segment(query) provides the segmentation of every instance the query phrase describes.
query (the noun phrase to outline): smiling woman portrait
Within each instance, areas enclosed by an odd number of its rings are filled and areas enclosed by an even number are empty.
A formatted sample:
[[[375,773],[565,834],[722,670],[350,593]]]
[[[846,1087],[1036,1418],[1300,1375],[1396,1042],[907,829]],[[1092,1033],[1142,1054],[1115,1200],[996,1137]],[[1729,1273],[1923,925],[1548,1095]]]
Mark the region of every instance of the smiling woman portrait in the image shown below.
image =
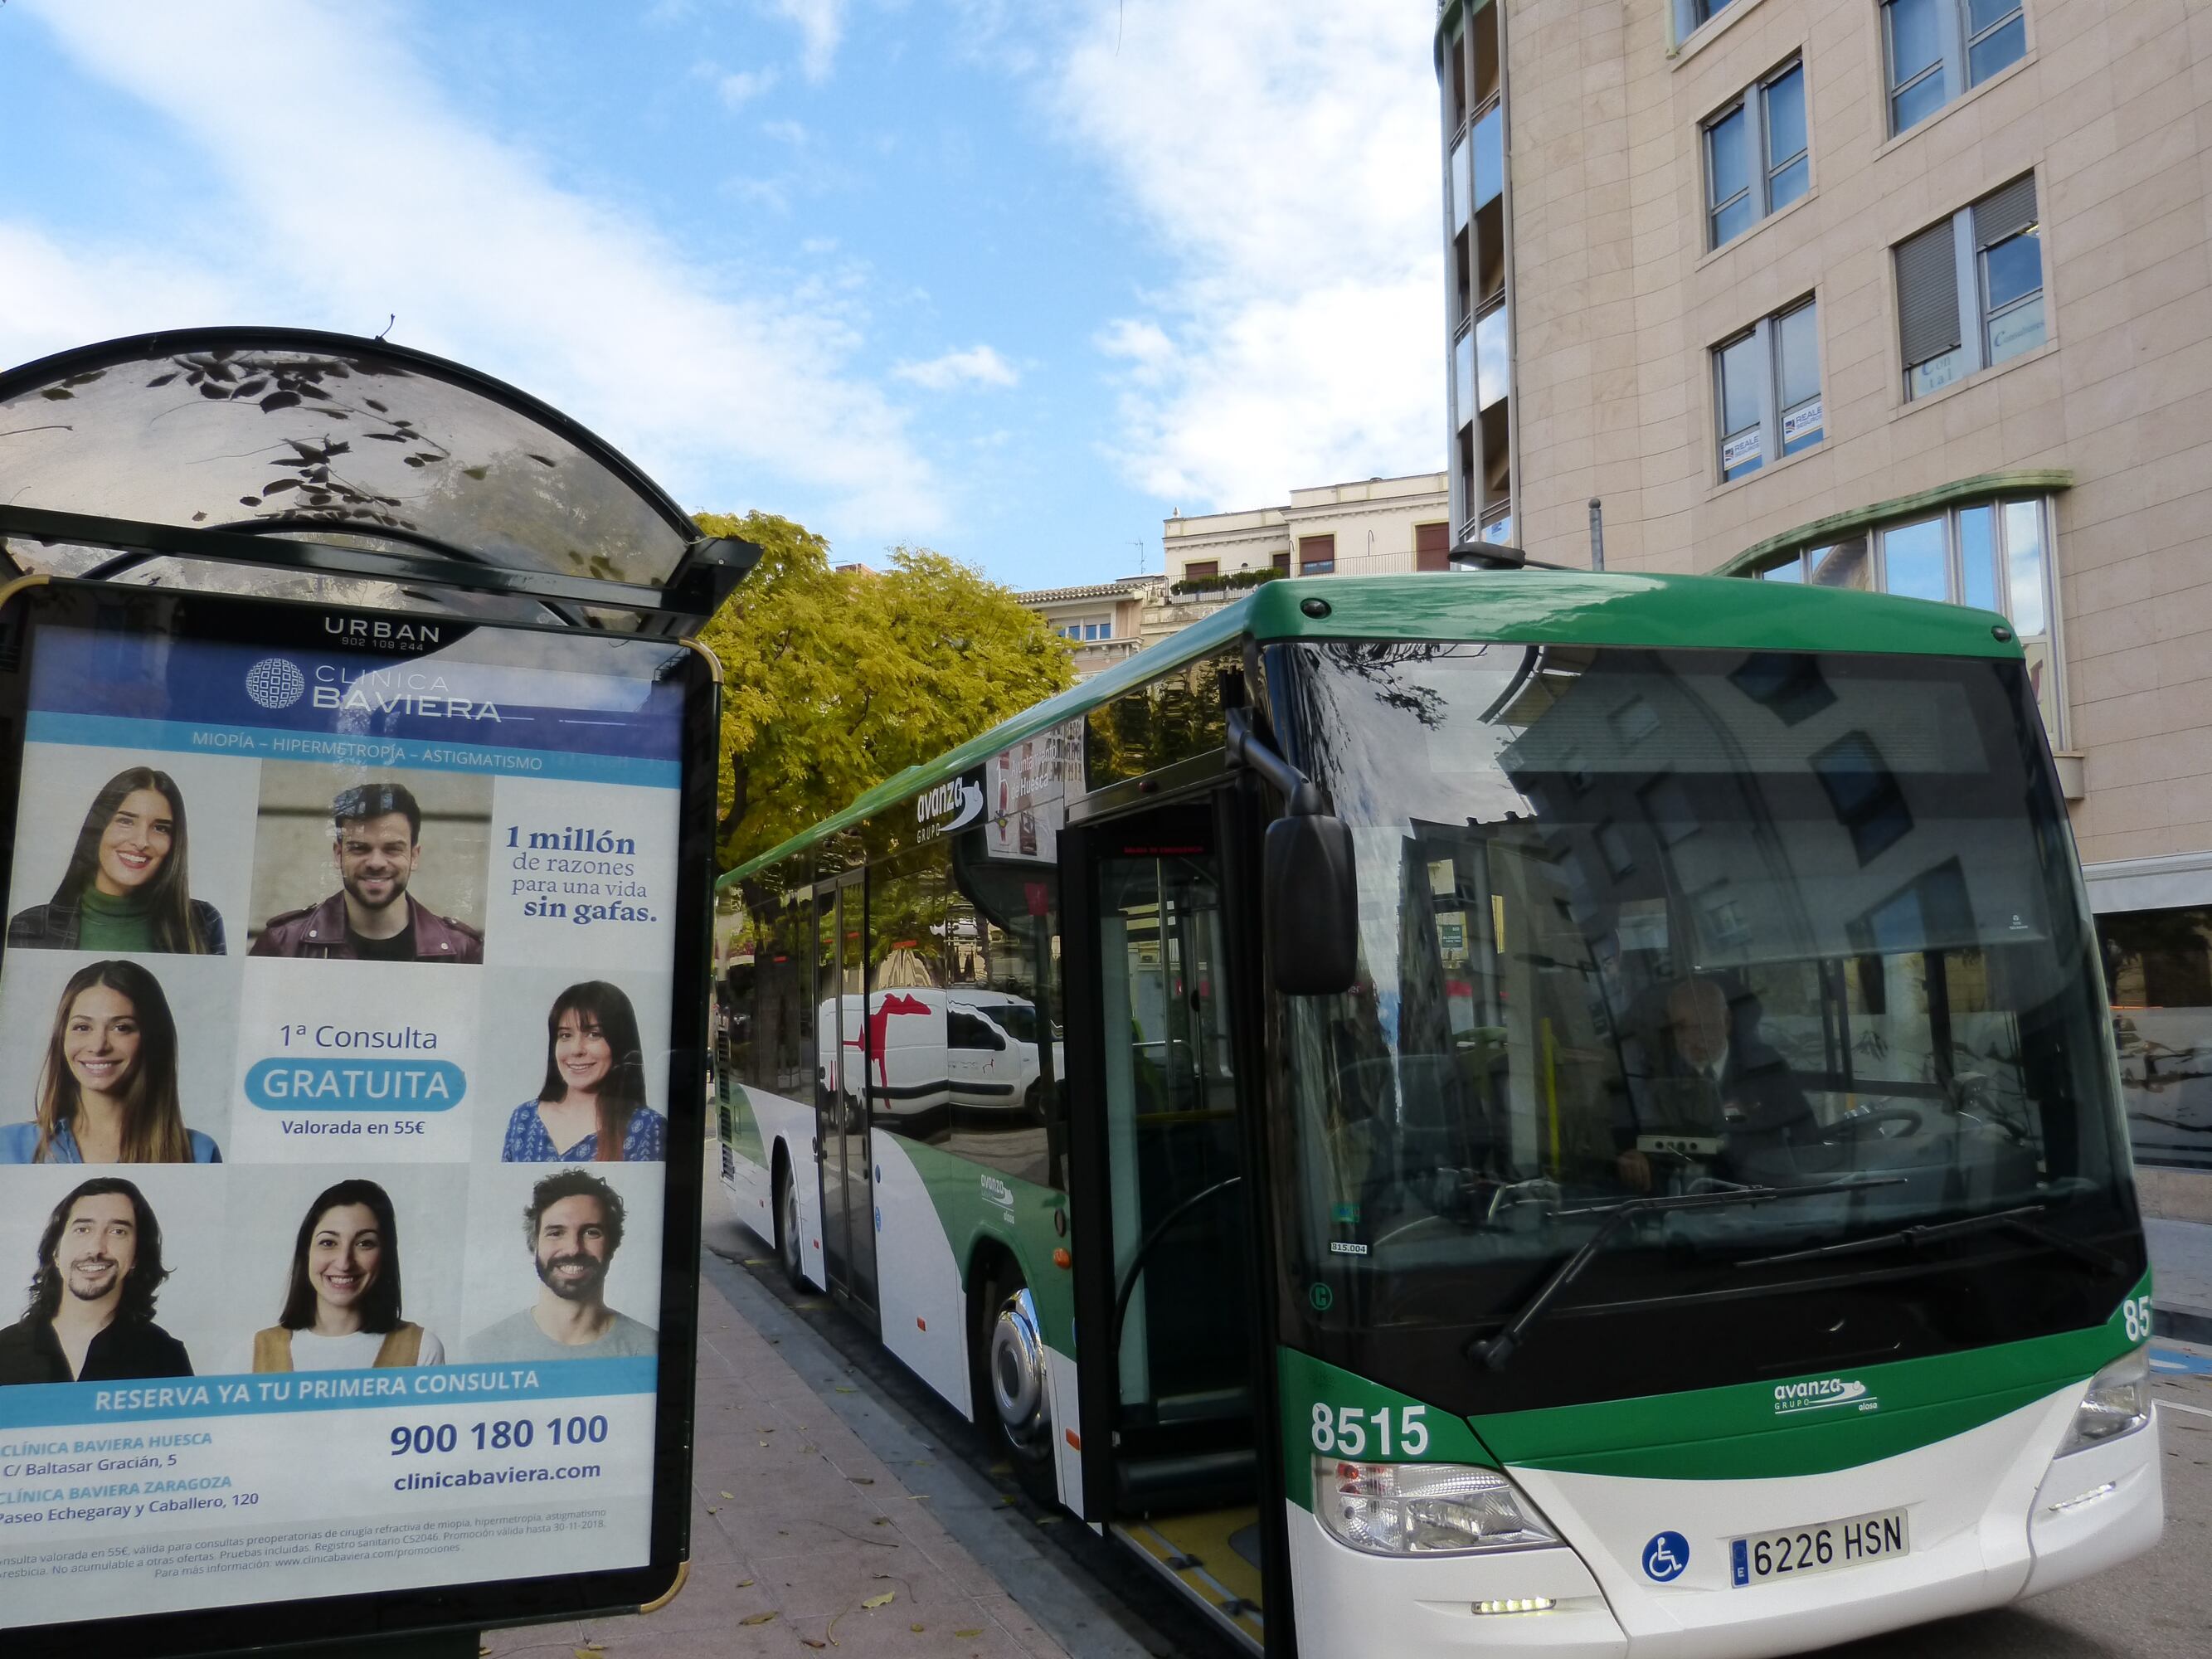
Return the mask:
[[[317,1195],[302,1220],[295,1243],[287,1298],[277,1324],[255,1334],[252,1369],[256,1372],[311,1371],[441,1364],[446,1357],[438,1336],[403,1318],[400,1260],[395,1212],[386,1190],[373,1181],[356,1179],[339,1182]]]
[[[216,1141],[184,1124],[178,1089],[178,1039],[175,1021],[161,987],[147,968],[125,958],[90,963],[70,976],[61,993],[38,1086],[34,1120],[0,1127],[0,1164],[221,1163]]]
[[[519,1104],[511,1115],[501,1152],[504,1162],[661,1161],[665,1156],[665,1119],[646,1104],[646,1077],[640,1027],[630,998],[607,981],[585,981],[562,991],[548,1014],[545,1073],[538,1097]]]
[[[166,772],[137,766],[115,775],[95,795],[85,816],[64,872],[50,901],[18,913],[8,924],[7,946],[169,953],[223,954],[226,947],[222,918],[213,905],[189,897],[185,805],[176,783]]]

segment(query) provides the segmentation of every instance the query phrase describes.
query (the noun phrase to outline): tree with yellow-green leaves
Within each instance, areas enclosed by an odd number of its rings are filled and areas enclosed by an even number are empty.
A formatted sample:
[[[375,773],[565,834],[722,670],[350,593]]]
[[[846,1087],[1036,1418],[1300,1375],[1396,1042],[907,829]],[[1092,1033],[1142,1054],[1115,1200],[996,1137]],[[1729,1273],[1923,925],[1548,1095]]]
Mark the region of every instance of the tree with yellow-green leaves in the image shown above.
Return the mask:
[[[1073,683],[1068,647],[1006,589],[951,559],[926,549],[895,549],[889,570],[839,573],[831,568],[827,542],[786,518],[757,513],[697,515],[705,533],[745,538],[763,549],[761,560],[699,636],[723,665],[718,852],[723,868],[733,867],[836,811],[889,775],[932,758]]]

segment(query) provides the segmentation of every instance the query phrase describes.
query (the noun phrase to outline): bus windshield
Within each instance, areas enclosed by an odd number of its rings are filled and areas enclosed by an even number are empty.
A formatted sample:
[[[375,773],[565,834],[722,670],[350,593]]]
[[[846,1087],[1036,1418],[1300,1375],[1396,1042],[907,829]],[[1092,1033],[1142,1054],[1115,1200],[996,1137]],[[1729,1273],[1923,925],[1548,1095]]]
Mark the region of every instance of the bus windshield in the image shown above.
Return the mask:
[[[2063,811],[2021,665],[1964,659],[1462,644],[1302,643],[1284,649],[1291,744],[1356,838],[1360,975],[1345,995],[1279,998],[1279,1082],[1292,1125],[1286,1262],[1333,1324],[1497,1325],[1626,1198],[1836,1184],[1785,1201],[1648,1206],[1612,1229],[1558,1310],[1784,1289],[1816,1275],[1893,1272],[2041,1249],[2048,1275],[2118,1256],[2050,1243],[2125,1234],[2134,1207],[2099,979]],[[1954,1228],[1926,1253],[1905,1230],[2032,1206],[2033,1225]]]

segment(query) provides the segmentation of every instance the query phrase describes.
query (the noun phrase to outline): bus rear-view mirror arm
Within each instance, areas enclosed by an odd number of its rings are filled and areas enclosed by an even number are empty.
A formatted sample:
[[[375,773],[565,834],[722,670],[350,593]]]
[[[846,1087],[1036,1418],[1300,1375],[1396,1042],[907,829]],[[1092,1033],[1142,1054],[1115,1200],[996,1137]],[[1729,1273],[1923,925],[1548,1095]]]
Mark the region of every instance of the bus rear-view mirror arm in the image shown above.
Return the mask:
[[[1253,732],[1248,710],[1227,710],[1227,752],[1232,763],[1252,769],[1285,799],[1288,813],[1268,826],[1264,840],[1263,897],[1271,979],[1277,992],[1290,995],[1328,995],[1348,992],[1357,977],[1357,893],[1352,840],[1348,825],[1330,812],[1319,787]]]

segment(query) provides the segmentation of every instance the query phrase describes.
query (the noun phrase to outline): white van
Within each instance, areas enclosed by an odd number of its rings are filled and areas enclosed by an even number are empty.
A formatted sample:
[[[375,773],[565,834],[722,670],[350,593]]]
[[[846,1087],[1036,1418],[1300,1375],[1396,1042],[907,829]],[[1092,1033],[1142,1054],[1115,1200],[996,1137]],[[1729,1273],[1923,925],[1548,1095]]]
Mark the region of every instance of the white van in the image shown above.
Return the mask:
[[[1032,1003],[1011,993],[976,987],[955,988],[895,988],[879,990],[866,1000],[856,993],[824,1001],[817,1011],[817,1063],[823,1093],[829,1092],[842,1028],[846,1127],[857,1127],[863,1083],[873,1086],[879,1112],[903,1118],[937,1110],[1020,1113],[1042,1123],[1044,1107],[1037,1014]],[[1052,1034],[1054,1078],[1062,1076],[1063,1049],[1055,1032]]]

